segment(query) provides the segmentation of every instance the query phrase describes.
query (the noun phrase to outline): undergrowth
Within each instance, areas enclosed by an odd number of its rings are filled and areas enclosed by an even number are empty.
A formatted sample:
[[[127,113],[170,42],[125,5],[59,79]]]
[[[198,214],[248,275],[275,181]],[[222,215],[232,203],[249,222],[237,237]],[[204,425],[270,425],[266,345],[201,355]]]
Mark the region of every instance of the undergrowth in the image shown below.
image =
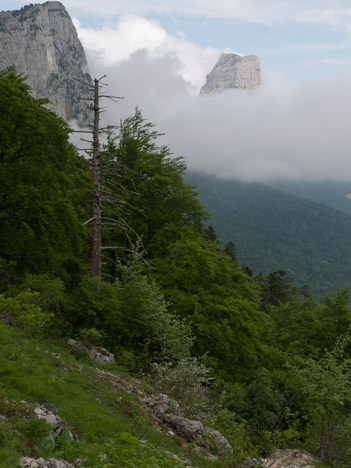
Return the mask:
[[[184,442],[177,436],[172,434],[165,428],[156,427],[150,416],[137,402],[133,395],[121,386],[112,385],[111,379],[101,377],[106,374],[99,373],[97,367],[83,353],[75,353],[62,341],[56,339],[31,337],[12,327],[0,322],[0,468],[18,468],[20,456],[30,456],[37,459],[39,455],[58,456],[74,464],[80,462],[81,466],[94,468],[105,467],[178,467],[185,466],[173,456],[176,455],[180,460],[190,459],[192,465],[208,467],[225,466],[215,460],[210,460],[205,452]],[[39,404],[58,413],[61,419],[68,423],[71,430],[78,438],[72,441],[66,437],[60,437],[53,442],[50,433],[51,427],[43,420],[36,418],[34,410]],[[113,374],[117,372],[118,368],[106,365],[104,369]],[[130,378],[129,384],[134,385]]]

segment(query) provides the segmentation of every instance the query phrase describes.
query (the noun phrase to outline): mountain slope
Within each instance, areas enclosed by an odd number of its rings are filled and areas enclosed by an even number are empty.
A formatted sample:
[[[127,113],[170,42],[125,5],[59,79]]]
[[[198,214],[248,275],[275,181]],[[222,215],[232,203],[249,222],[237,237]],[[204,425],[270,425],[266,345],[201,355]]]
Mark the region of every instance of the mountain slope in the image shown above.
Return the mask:
[[[213,176],[190,172],[187,176],[187,182],[197,187],[202,201],[210,212],[212,217],[211,221],[222,243],[234,242],[240,262],[250,267],[256,273],[261,271],[265,274],[277,269],[285,270],[299,284],[308,284],[313,292],[318,294],[349,286],[351,282],[351,218],[343,213],[328,207],[287,194],[259,183],[249,183],[219,179]]]
[[[351,200],[349,196],[351,192],[351,182],[339,181],[275,181],[268,183],[271,187],[296,196],[302,197],[308,200],[323,204],[330,207],[342,211],[351,217]]]
[[[191,446],[159,421],[142,404],[143,398],[147,399],[142,383],[120,373],[114,365],[97,365],[89,360],[86,353],[76,350],[71,351],[62,340],[29,336],[15,328],[5,324],[0,321],[0,468],[20,468],[20,456],[64,459],[72,466],[92,468],[115,467],[140,467],[179,468],[190,465],[218,468],[225,463],[209,457],[209,452],[205,450],[192,450]],[[58,421],[58,425],[70,430],[71,436],[58,435],[60,428],[53,421],[53,417]],[[50,416],[52,426],[46,423],[38,414]],[[50,431],[54,434],[56,442],[48,443]],[[62,467],[67,465],[49,464]]]

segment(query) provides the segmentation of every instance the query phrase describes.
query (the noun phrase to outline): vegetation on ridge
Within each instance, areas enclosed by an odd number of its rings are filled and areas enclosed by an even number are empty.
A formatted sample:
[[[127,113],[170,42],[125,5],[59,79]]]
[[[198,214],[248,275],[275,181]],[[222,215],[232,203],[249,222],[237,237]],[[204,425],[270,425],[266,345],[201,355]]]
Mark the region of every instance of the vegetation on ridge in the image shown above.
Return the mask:
[[[240,262],[249,267],[257,274],[261,272],[266,275],[275,270],[284,270],[300,286],[307,284],[312,292],[320,297],[325,293],[349,286],[351,279],[351,247],[348,240],[351,234],[351,218],[346,214],[334,209],[272,188],[260,183],[221,179],[211,175],[192,172],[186,175],[187,182],[197,186],[200,193],[200,198],[212,215],[212,223],[222,243],[234,242]]]
[[[165,450],[193,459],[196,466],[238,467],[248,454],[267,455],[275,447],[298,446],[309,450],[329,467],[347,467],[351,432],[350,332],[351,310],[348,289],[327,295],[319,302],[302,289],[296,287],[284,271],[274,271],[255,276],[240,268],[233,244],[221,246],[213,229],[203,227],[207,215],[194,189],[184,182],[185,160],[171,157],[169,148],[157,144],[158,134],[138,110],[122,123],[119,133],[108,141],[102,163],[106,170],[117,173],[116,190],[120,190],[126,171],[133,171],[134,191],[122,185],[125,206],[111,208],[112,219],[122,215],[141,237],[142,242],[114,228],[104,232],[110,244],[120,249],[107,249],[104,258],[104,278],[96,289],[90,275],[90,231],[85,222],[90,218],[91,178],[89,162],[80,157],[68,140],[69,127],[44,107],[46,102],[33,99],[25,82],[10,69],[0,73],[0,318],[0,439],[0,459],[4,466],[13,467],[20,455],[31,455],[56,450],[73,462],[81,457],[81,466],[180,466]],[[159,435],[128,393],[115,391],[79,353],[68,353],[63,342],[69,337],[83,341],[87,345],[100,345],[115,353],[118,371],[138,377],[155,392],[165,391],[182,405],[184,416],[199,420],[222,432],[233,446],[233,454],[216,459],[170,435]],[[77,434],[79,443],[58,438],[53,445],[48,426],[33,418],[33,407],[38,404],[54,405]],[[140,210],[124,209],[129,203]]]

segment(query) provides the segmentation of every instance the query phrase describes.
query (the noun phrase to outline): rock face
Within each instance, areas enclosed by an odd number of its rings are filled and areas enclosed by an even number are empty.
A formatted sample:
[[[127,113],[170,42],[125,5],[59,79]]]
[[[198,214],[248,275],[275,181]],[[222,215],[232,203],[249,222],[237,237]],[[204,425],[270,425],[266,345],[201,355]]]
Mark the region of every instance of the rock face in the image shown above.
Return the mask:
[[[263,460],[263,467],[266,468],[317,468],[313,461],[313,457],[309,453],[305,452],[295,449],[278,449],[272,457]]]
[[[147,407],[152,410],[153,414],[163,423],[175,431],[177,434],[188,442],[192,442],[197,441],[210,451],[214,448],[220,453],[231,452],[232,448],[226,438],[219,432],[208,427],[204,427],[202,423],[199,421],[190,420],[180,415],[181,410],[179,405],[175,400],[171,400],[167,395],[161,394],[157,396],[147,396],[138,400]]]
[[[91,81],[87,68],[87,62],[83,48],[78,38],[76,30],[65,8],[60,2],[51,1],[42,4],[26,6],[20,10],[4,12],[0,12],[0,70],[10,66],[15,66],[17,72],[28,75],[28,83],[33,90],[34,96],[38,98],[48,98],[52,104],[51,108],[61,117],[68,121],[75,118],[81,126],[91,123],[92,115],[88,108],[90,101],[80,101],[79,98],[89,97],[88,88],[73,79],[73,78],[86,82]]]
[[[243,57],[235,54],[222,53],[217,63],[211,72],[206,76],[206,84],[200,89],[200,95],[215,94],[222,92],[229,89],[234,89],[251,90],[260,86],[261,82],[261,69],[259,57],[251,55]]]

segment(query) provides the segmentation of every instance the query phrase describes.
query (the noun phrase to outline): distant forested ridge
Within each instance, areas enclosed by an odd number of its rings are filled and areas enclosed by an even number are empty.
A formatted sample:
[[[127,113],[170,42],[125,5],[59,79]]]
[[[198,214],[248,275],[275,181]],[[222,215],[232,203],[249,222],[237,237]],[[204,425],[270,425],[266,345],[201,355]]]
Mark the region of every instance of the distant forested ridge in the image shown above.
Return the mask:
[[[318,294],[349,286],[351,282],[351,218],[340,211],[283,192],[260,183],[250,183],[222,179],[200,173],[191,172],[186,175],[186,181],[197,188],[199,197],[211,214],[211,223],[223,244],[234,242],[240,263],[248,266],[256,272],[266,274],[274,270],[284,270],[300,285],[306,283],[314,293]]]
[[[283,180],[279,181],[271,181],[267,183],[271,187],[296,196],[337,209],[351,216],[351,200],[350,196],[351,192],[351,181],[296,181]]]

